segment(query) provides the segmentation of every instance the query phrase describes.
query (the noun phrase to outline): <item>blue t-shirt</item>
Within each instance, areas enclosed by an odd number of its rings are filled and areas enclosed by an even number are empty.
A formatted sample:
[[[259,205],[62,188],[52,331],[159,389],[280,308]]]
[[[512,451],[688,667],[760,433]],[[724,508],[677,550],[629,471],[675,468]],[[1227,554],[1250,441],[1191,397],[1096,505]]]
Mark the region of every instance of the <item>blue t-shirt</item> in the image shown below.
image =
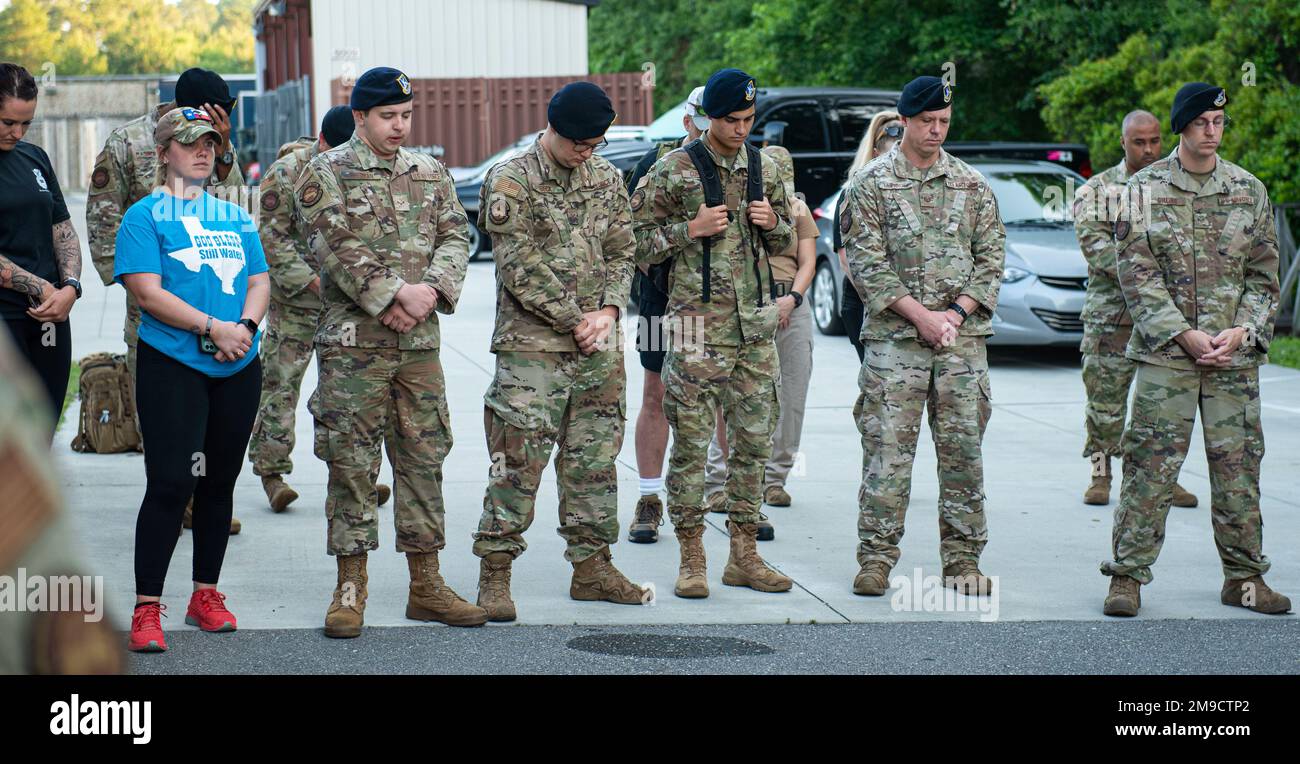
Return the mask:
[[[160,274],[162,288],[215,319],[233,322],[241,320],[250,276],[267,272],[268,268],[257,231],[247,212],[236,205],[218,199],[206,193],[186,201],[162,191],[156,191],[128,208],[117,234],[114,280],[121,284],[123,275],[135,273]],[[239,361],[221,362],[200,350],[196,334],[163,323],[145,311],[139,331],[139,339],[172,358],[213,378],[235,375],[257,356],[261,332],[254,336],[250,351]]]

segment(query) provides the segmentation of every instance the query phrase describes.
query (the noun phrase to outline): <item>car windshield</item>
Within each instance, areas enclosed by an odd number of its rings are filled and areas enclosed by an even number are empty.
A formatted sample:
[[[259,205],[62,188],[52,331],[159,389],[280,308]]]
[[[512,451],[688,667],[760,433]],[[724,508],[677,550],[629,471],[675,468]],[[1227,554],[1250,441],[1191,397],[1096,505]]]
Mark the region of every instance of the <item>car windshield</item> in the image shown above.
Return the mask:
[[[644,139],[653,142],[668,140],[679,139],[686,135],[682,120],[686,113],[686,101],[684,100],[653,121],[645,130]]]
[[[1072,221],[1071,206],[1074,189],[1081,185],[1071,174],[1037,171],[995,171],[984,172],[998,203],[1000,215],[1005,224],[1044,224],[1068,223]]]

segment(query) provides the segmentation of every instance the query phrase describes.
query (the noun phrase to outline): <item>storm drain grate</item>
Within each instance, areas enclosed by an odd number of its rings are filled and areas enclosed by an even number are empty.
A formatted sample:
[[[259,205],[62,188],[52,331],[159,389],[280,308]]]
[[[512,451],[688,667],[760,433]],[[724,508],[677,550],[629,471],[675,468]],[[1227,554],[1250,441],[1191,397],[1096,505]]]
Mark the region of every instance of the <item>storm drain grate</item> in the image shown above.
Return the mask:
[[[774,647],[741,638],[705,636],[701,637],[632,633],[592,635],[574,638],[566,643],[569,648],[586,652],[607,655],[633,657],[678,659],[755,656],[775,654]]]

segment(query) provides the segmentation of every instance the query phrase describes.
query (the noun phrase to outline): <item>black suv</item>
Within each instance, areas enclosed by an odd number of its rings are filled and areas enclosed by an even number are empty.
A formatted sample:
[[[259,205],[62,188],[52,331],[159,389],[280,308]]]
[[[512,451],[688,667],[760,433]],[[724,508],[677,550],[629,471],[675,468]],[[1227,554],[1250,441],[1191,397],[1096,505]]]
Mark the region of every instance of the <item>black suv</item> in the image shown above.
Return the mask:
[[[900,91],[858,88],[804,87],[759,88],[756,99],[756,117],[750,140],[758,147],[765,141],[786,147],[794,158],[796,188],[813,204],[838,190],[845,178],[870,120],[877,112],[895,107]]]

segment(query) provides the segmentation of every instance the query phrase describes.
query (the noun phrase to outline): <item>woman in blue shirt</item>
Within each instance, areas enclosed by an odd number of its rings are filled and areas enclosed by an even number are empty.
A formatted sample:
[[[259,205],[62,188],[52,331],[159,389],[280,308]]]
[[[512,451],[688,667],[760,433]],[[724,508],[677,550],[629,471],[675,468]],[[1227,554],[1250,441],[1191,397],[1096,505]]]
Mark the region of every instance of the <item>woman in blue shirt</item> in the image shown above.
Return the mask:
[[[254,223],[243,209],[208,195],[202,188],[212,172],[220,137],[209,114],[187,107],[171,110],[158,121],[155,133],[161,186],[126,211],[116,238],[115,278],[129,290],[142,308],[136,379],[136,399],[145,454],[147,485],[136,525],[135,568],[137,598],[129,646],[134,651],[166,650],[160,619],[163,584],[187,501],[193,496],[193,591],[185,621],[207,631],[233,631],[237,624],[216,587],[229,536],[234,489],[255,418],[261,389],[258,327],[268,307],[269,287],[266,263]]]

